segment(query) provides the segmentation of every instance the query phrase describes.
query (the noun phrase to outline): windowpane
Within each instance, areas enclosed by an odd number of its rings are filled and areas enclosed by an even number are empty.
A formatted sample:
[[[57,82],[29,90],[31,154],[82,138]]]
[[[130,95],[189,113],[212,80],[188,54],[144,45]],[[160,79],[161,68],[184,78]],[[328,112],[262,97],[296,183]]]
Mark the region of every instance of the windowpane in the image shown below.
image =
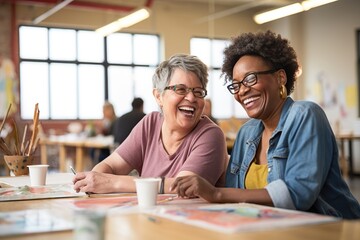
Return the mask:
[[[109,93],[109,101],[113,104],[115,109],[118,116],[122,115],[132,109],[131,103],[134,97],[133,91],[134,87],[133,75],[132,72],[133,72],[132,67],[124,67],[110,66],[108,74],[109,83],[108,81],[109,87],[108,85]]]
[[[21,26],[19,29],[19,44],[20,58],[43,59],[47,59],[48,57],[48,30],[45,28],[39,27],[35,27]]]
[[[76,64],[57,64],[55,63],[50,65],[50,77],[51,81],[50,88],[50,115],[52,119],[77,119],[77,98],[76,100],[77,92],[77,83],[76,76],[77,78]]]
[[[36,103],[39,103],[40,114],[40,118],[45,118],[46,120],[49,116],[49,111],[48,76],[48,63],[26,62],[22,62],[20,65],[20,79],[21,77],[20,86],[20,96],[22,100],[20,108],[21,108],[21,117],[25,119],[32,119],[34,114],[34,108]]]
[[[63,29],[50,29],[49,32],[49,45],[50,59],[55,60],[67,60],[72,61],[76,60],[76,34],[75,30]]]
[[[244,108],[243,108],[241,104],[234,100],[233,101],[235,105],[235,117],[240,118],[247,118],[249,117],[246,112]]]
[[[99,65],[82,64],[78,66],[79,90],[79,119],[90,119],[92,118],[101,119],[103,115],[102,111],[102,107],[105,99],[104,92],[105,91],[104,86],[105,81],[104,76],[104,67]]]
[[[121,33],[115,33],[110,35],[109,35],[107,39],[107,54],[108,62],[110,63],[114,63],[131,64],[133,59],[132,58],[132,38],[131,34]]]
[[[221,72],[222,71],[218,70],[212,72],[212,79],[214,79],[212,83],[213,84],[213,88],[215,91],[214,90],[211,97],[212,99],[212,111],[213,115],[217,118],[229,118],[233,116],[233,104],[234,100],[232,95],[231,95],[223,84],[224,80],[223,78],[220,78]]]
[[[212,58],[211,64],[213,68],[222,68],[223,58],[224,57],[223,52],[226,46],[228,41],[222,40],[213,40],[212,43],[212,55],[211,60]]]
[[[104,61],[104,42],[103,37],[93,31],[78,31],[78,59],[79,61],[90,62],[95,62],[99,63]]]
[[[143,34],[116,33],[104,38],[98,35],[93,31],[58,28],[23,26],[19,26],[20,66],[20,101],[21,117],[25,119],[32,119],[35,102],[40,104],[42,119],[103,119],[102,108],[104,101],[108,100],[113,103],[117,115],[121,115],[131,110],[131,103],[134,97],[138,96],[143,98],[145,102],[144,111],[157,110],[157,105],[153,98],[151,78],[154,71],[154,66],[159,65],[159,39],[157,35]],[[151,68],[143,67],[147,65],[153,66]],[[107,43],[105,49],[105,38]]]
[[[154,98],[152,91],[153,90],[152,83],[152,76],[155,70],[155,68],[142,67],[135,67],[134,69],[135,77],[135,79],[134,77],[136,87],[135,90],[135,97],[141,97],[144,101],[144,112],[149,113],[149,112],[158,110],[158,106]]]
[[[216,39],[196,38],[192,38],[190,43],[191,47],[191,54],[199,57],[204,63],[208,65],[209,69],[209,81],[207,89],[208,91],[208,96],[212,101],[212,113],[215,118],[229,118],[235,116],[241,116],[244,114],[240,111],[236,111],[237,103],[224,85],[224,79],[220,78],[223,59],[223,52],[229,41],[227,40]]]
[[[135,64],[152,65],[157,65],[159,62],[159,45],[157,36],[149,35],[136,34],[135,36],[134,34],[134,62]]]
[[[211,66],[210,55],[211,54],[210,49],[211,49],[210,45],[210,41],[209,39],[201,38],[192,38],[190,43],[191,53],[191,54],[196,56],[204,62],[207,66]]]

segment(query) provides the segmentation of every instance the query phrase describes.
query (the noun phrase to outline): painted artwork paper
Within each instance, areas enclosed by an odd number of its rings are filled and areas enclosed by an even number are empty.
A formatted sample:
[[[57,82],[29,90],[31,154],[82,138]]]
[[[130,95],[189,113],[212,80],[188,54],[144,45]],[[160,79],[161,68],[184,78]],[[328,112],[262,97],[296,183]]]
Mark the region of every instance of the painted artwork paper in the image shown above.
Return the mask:
[[[114,208],[118,207],[127,208],[133,206],[137,206],[138,202],[137,201],[137,196],[129,196],[125,193],[123,196],[119,196],[118,194],[114,196],[108,195],[104,197],[100,195],[95,194],[88,198],[74,199],[69,199],[67,202],[68,205],[73,208],[87,209],[102,208],[104,209],[109,208]],[[177,195],[171,194],[162,194],[157,196],[157,205],[165,204],[170,203],[178,203]],[[60,202],[63,204],[66,202],[62,201]]]
[[[74,227],[72,221],[67,220],[54,213],[54,210],[50,211],[49,209],[29,209],[27,210],[4,212],[0,212],[0,239],[2,235],[3,236],[24,234],[35,233],[70,230]]]
[[[337,221],[337,218],[321,215],[298,211],[294,211],[275,208],[252,204],[241,203],[239,204],[224,204],[184,207],[165,207],[154,210],[150,213],[179,222],[205,228],[210,230],[214,230],[226,233],[232,233],[246,231],[251,231],[266,230],[276,228],[280,228],[299,225],[322,223],[326,222]]]
[[[36,187],[27,186],[27,185],[19,187],[5,188],[0,188],[0,202],[3,201],[28,200],[33,199],[60,198],[84,196],[84,193],[76,193],[73,189],[73,184],[54,184],[52,185],[48,185]]]

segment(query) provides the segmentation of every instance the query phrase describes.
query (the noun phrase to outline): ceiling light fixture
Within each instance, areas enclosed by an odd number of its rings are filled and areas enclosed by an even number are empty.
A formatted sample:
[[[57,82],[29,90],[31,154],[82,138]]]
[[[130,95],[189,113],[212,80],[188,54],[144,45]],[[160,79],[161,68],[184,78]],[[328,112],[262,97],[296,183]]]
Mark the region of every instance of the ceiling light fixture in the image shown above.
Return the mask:
[[[106,36],[121,29],[132,26],[133,25],[148,18],[150,15],[150,10],[146,8],[142,8],[138,10],[133,12],[128,15],[102,27],[95,30],[95,31],[103,36]]]
[[[33,24],[37,24],[41,22],[47,18],[63,8],[75,0],[64,0],[49,10],[33,20]]]
[[[254,17],[254,21],[259,24],[261,24],[278,19],[298,13],[304,11],[306,11],[312,8],[327,4],[332,2],[339,1],[337,0],[306,0],[300,3],[296,3],[279,8],[255,15]]]

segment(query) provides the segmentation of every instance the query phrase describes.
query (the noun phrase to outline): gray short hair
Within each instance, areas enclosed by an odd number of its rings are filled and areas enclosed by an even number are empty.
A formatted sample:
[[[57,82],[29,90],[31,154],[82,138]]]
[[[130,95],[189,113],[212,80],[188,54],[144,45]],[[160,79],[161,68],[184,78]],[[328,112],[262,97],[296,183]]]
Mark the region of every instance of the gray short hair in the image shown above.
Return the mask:
[[[184,54],[176,54],[171,57],[167,60],[163,61],[156,69],[152,79],[153,84],[153,88],[156,88],[160,93],[163,92],[165,87],[168,86],[175,69],[179,68],[185,71],[189,71],[195,74],[199,79],[201,83],[203,88],[206,89],[208,81],[208,68],[200,59],[195,56]]]

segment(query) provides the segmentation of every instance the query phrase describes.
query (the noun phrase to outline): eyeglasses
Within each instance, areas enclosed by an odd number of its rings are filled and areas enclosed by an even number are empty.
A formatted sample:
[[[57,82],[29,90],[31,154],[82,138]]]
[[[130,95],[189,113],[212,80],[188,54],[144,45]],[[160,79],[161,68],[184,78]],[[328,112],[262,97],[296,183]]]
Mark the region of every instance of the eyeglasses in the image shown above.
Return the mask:
[[[279,70],[277,69],[273,69],[271,70],[255,72],[252,72],[246,75],[243,80],[239,82],[237,81],[236,81],[229,85],[227,87],[231,94],[237,94],[240,90],[241,84],[242,84],[246,87],[250,87],[256,84],[257,82],[257,75],[262,74],[271,74]]]
[[[191,91],[195,97],[202,98],[204,98],[207,94],[207,90],[206,90],[202,88],[197,87],[193,88],[189,88],[185,85],[181,84],[175,84],[177,85],[173,85],[165,87],[164,90],[172,90],[176,93],[180,95],[185,95],[189,92]]]

